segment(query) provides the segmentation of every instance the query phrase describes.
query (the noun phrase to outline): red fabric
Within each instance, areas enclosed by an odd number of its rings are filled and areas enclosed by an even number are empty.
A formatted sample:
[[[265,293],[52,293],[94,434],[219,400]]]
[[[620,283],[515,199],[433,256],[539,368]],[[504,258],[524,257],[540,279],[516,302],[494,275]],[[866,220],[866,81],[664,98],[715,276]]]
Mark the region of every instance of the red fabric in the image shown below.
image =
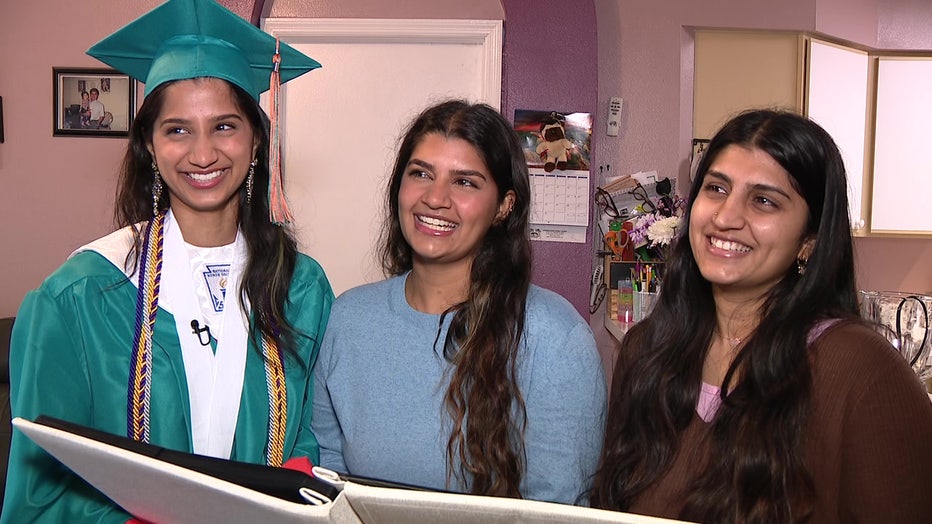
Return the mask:
[[[302,456],[298,457],[293,457],[282,464],[282,467],[302,472],[307,474],[313,476],[312,469],[313,465],[308,457]]]

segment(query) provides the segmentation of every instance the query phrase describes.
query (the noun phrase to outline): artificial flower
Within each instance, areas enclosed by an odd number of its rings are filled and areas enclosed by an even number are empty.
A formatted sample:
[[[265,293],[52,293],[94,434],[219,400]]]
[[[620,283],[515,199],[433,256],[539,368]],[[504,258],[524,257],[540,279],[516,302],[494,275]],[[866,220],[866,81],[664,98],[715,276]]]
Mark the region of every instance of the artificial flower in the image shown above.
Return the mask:
[[[681,223],[681,216],[674,215],[653,221],[647,228],[646,233],[647,237],[653,245],[668,246],[675,237],[677,229]]]
[[[632,228],[629,234],[629,238],[639,259],[645,261],[659,261],[664,260],[672,242],[676,237],[678,229],[682,223],[682,218],[685,208],[685,200],[680,197],[664,196],[657,201],[654,212],[645,212],[640,208],[641,214],[632,218]]]

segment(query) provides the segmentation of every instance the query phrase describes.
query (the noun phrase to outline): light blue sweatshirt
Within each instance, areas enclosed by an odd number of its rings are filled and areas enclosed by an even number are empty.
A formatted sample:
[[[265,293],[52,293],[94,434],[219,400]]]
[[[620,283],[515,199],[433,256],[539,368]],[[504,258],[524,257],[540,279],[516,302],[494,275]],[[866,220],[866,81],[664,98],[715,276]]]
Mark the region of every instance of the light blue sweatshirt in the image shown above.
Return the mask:
[[[314,373],[314,387],[312,428],[320,444],[322,466],[342,472],[434,488],[467,491],[455,475],[447,486],[447,444],[451,424],[443,402],[452,369],[441,353],[449,318],[438,336],[439,315],[420,313],[409,306],[404,295],[405,275],[349,290],[335,301]],[[528,297],[524,345],[518,357],[517,381],[526,404],[527,422],[525,437],[526,467],[520,491],[525,498],[566,503],[582,503],[594,474],[603,438],[606,391],[604,373],[591,330],[568,301],[554,292],[532,285]]]

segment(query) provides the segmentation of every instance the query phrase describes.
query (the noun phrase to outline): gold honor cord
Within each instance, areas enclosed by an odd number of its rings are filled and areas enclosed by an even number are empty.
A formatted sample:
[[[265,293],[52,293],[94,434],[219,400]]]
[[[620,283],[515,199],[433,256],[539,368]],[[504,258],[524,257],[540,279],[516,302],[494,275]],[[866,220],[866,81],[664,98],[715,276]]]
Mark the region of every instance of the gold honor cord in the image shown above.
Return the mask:
[[[141,253],[136,306],[136,326],[128,385],[127,414],[127,436],[135,440],[148,443],[149,439],[152,365],[152,340],[157,312],[162,263],[165,214],[160,212],[147,225]],[[262,342],[269,400],[269,426],[266,459],[267,465],[280,466],[283,461],[285,433],[287,422],[287,391],[284,373],[284,357],[274,340],[263,334]]]

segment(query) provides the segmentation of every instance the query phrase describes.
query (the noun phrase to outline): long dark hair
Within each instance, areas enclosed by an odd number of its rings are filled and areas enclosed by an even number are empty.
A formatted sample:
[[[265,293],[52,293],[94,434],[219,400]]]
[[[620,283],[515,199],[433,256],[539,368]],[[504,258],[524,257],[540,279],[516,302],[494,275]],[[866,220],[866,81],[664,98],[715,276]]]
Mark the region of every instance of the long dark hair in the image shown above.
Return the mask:
[[[440,318],[453,315],[444,346],[445,356],[455,365],[444,401],[453,424],[448,443],[448,476],[455,472],[463,479],[470,479],[470,491],[475,494],[520,497],[519,488],[525,467],[523,436],[526,423],[524,401],[515,379],[516,359],[524,329],[526,300],[530,284],[531,256],[528,225],[530,192],[527,168],[516,133],[498,111],[486,105],[455,100],[441,103],[422,112],[409,127],[401,142],[387,192],[385,227],[382,234],[381,253],[383,268],[387,275],[398,275],[412,269],[412,250],[402,234],[398,210],[398,195],[407,164],[415,148],[426,135],[434,133],[467,141],[475,148],[494,178],[500,203],[508,191],[514,191],[514,204],[508,216],[490,227],[472,264],[468,299],[453,306]]]
[[[816,239],[804,273],[788,266],[784,278],[768,292],[759,311],[761,321],[726,372],[721,392],[722,405],[711,427],[711,457],[695,484],[690,485],[681,519],[715,522],[786,522],[803,519],[811,508],[813,496],[811,478],[799,450],[804,441],[812,378],[807,352],[807,334],[816,323],[827,318],[857,318],[858,312],[844,165],[834,141],[820,126],[801,116],[785,111],[753,110],[734,117],[715,135],[699,165],[688,202],[694,202],[710,165],[728,145],[762,149],[790,174],[792,184],[807,202],[810,213],[805,235]],[[604,448],[591,499],[594,506],[624,510],[668,470],[677,451],[678,438],[693,419],[701,382],[701,373],[716,321],[710,283],[702,278],[692,252],[688,235],[689,211],[667,262],[663,287],[657,305],[648,319],[636,325],[625,339],[612,384]]]
[[[239,296],[244,312],[247,298],[252,310],[250,335],[261,354],[261,345],[256,337],[260,334],[274,340],[288,355],[295,355],[294,342],[295,330],[285,316],[284,310],[297,257],[296,241],[290,229],[272,224],[269,219],[267,187],[269,183],[269,120],[250,94],[233,84],[223,81],[230,87],[234,102],[245,116],[258,140],[252,196],[247,204],[245,182],[240,189],[238,215],[239,225],[247,245],[248,257]],[[164,105],[166,88],[174,82],[167,82],[155,88],[144,100],[130,130],[129,143],[120,172],[116,198],[115,220],[117,227],[132,226],[135,237],[135,248],[127,255],[127,264],[135,264],[144,229],[141,225],[153,218],[152,188],[154,180],[151,166],[153,159],[146,146],[151,143],[155,123]],[[163,196],[159,203],[160,212],[168,208],[168,199]]]

